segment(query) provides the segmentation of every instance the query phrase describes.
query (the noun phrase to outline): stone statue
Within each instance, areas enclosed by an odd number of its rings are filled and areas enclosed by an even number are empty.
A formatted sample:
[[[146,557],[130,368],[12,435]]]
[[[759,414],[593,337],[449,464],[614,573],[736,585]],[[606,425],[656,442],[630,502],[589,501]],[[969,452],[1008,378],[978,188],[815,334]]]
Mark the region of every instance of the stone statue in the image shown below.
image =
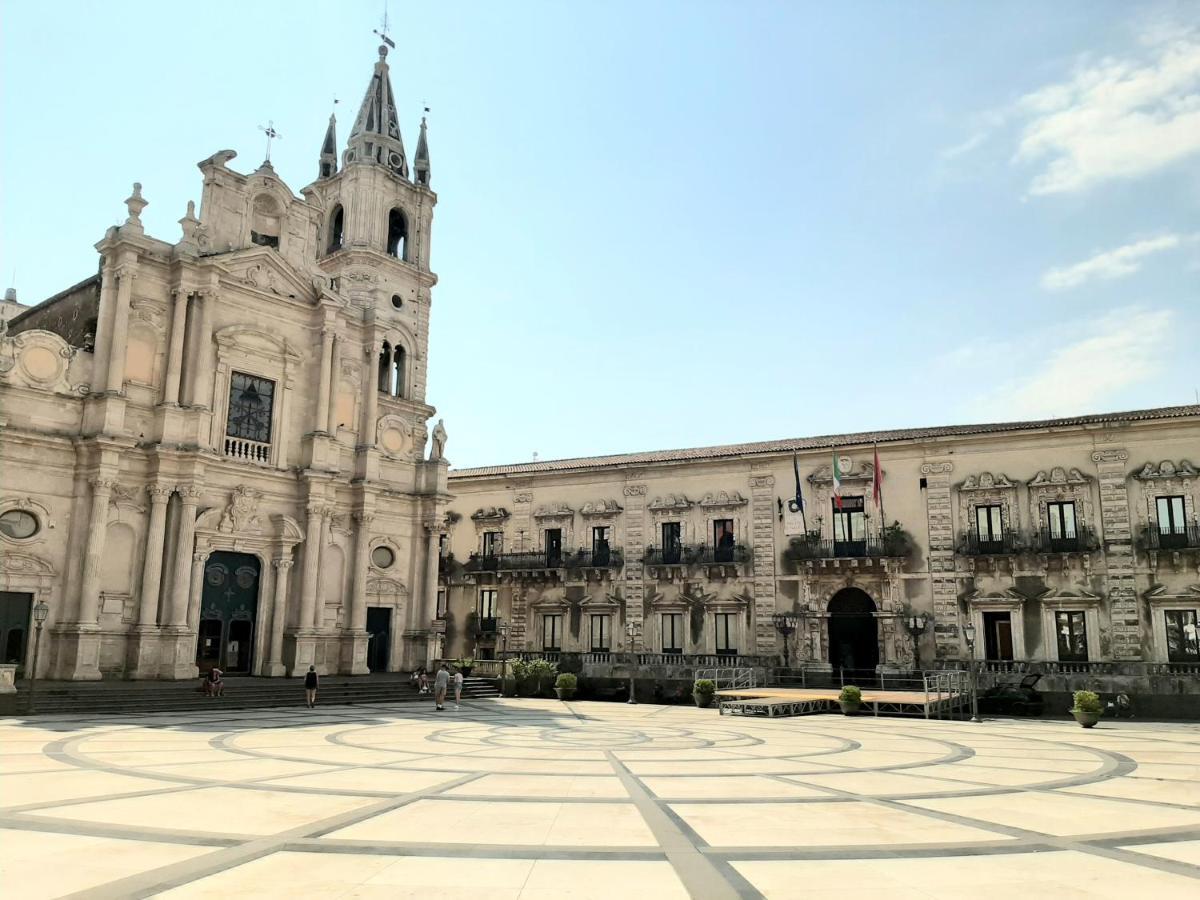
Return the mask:
[[[440,417],[433,431],[429,459],[431,461],[440,460],[444,458],[444,452],[447,436],[443,421]]]

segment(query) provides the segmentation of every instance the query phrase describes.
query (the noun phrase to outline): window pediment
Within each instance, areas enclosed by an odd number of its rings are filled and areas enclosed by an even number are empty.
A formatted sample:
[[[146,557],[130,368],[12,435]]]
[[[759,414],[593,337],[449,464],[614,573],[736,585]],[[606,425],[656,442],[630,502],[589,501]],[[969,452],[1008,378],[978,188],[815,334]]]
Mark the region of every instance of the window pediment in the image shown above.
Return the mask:
[[[500,507],[482,507],[471,515],[471,519],[480,527],[489,527],[500,528],[507,521],[511,514],[506,508]]]
[[[1078,485],[1088,484],[1091,479],[1077,468],[1068,468],[1057,466],[1047,471],[1043,470],[1037,472],[1033,479],[1026,483],[1031,488],[1049,486]]]
[[[1184,459],[1176,463],[1169,460],[1164,460],[1156,464],[1148,461],[1142,468],[1131,477],[1143,481],[1153,481],[1196,478],[1198,471],[1188,460]]]
[[[540,520],[559,520],[572,519],[576,511],[564,503],[555,503],[540,507],[533,513],[533,518]]]
[[[849,457],[839,457],[840,479],[841,483],[854,482],[870,482],[874,476],[874,466],[873,462],[858,463]],[[813,485],[833,484],[832,465],[824,465],[817,468],[807,479]]]
[[[666,494],[653,500],[648,507],[651,512],[661,514],[674,514],[685,513],[695,504],[683,494]]]
[[[707,493],[699,504],[704,509],[723,509],[744,506],[749,501],[737,491],[728,492],[724,491]]]
[[[1009,479],[1006,475],[983,472],[976,475],[969,475],[956,487],[959,492],[978,491],[987,491],[1001,489],[1016,489],[1017,484]]]
[[[614,500],[608,500],[603,499],[596,501],[590,501],[584,504],[579,511],[581,516],[587,518],[608,518],[617,516],[623,511],[622,507]]]

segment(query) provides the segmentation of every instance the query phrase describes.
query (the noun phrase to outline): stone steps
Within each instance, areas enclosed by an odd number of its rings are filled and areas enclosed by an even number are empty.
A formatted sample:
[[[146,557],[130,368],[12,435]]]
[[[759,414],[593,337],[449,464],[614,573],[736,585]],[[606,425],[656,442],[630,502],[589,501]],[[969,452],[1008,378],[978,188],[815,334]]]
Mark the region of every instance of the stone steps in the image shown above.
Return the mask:
[[[299,706],[304,704],[303,682],[299,679],[226,678],[224,697],[206,697],[197,689],[198,681],[176,682],[39,682],[36,691],[36,714],[42,715],[85,712],[107,714],[147,713],[207,710],[215,707],[241,709]],[[321,681],[319,700],[322,705],[419,703],[432,701],[432,694],[420,695],[404,677],[333,678],[326,676]],[[500,695],[491,679],[468,678],[464,682],[463,699],[482,699]],[[28,684],[18,684],[19,693],[2,698],[9,701],[0,706],[0,714],[28,714]]]

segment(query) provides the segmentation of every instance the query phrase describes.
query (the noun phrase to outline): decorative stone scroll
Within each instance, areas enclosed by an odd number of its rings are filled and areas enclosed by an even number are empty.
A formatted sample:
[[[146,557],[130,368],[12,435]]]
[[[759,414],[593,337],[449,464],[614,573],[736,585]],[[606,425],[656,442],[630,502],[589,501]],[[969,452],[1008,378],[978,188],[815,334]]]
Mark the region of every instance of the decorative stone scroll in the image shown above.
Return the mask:
[[[559,502],[540,507],[533,513],[533,518],[539,520],[568,520],[573,519],[575,512],[573,508],[563,502]]]
[[[745,506],[749,500],[736,491],[719,491],[707,493],[699,503],[702,508],[709,509],[724,509]]]
[[[1195,478],[1198,473],[1196,469],[1187,459],[1175,463],[1169,460],[1164,460],[1158,463],[1147,462],[1141,470],[1133,474],[1133,478],[1143,481],[1151,481],[1169,479],[1188,479]]]
[[[249,533],[260,534],[263,526],[257,510],[263,496],[262,492],[240,484],[232,491],[227,505],[220,518],[217,528],[219,532],[240,534]]]
[[[597,501],[591,501],[584,503],[579,512],[582,517],[587,518],[611,518],[620,514],[623,510],[617,501],[601,499]]]
[[[684,514],[694,505],[685,495],[668,494],[655,498],[647,507],[652,513],[661,514]]]

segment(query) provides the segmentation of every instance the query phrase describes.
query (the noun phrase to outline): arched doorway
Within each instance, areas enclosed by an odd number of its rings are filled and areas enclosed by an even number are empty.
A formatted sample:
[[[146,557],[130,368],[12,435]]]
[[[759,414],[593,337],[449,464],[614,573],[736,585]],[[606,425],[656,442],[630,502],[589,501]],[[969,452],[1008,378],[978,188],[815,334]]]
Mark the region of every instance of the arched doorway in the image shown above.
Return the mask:
[[[877,608],[870,596],[858,588],[846,588],[837,592],[828,603],[829,621],[829,660],[833,668],[856,673],[868,674],[873,678],[879,659],[878,622],[874,614]]]
[[[205,564],[203,593],[202,599],[196,662],[201,672],[206,672],[217,666],[227,673],[251,673],[260,579],[260,561],[255,555],[226,552],[214,552]]]

